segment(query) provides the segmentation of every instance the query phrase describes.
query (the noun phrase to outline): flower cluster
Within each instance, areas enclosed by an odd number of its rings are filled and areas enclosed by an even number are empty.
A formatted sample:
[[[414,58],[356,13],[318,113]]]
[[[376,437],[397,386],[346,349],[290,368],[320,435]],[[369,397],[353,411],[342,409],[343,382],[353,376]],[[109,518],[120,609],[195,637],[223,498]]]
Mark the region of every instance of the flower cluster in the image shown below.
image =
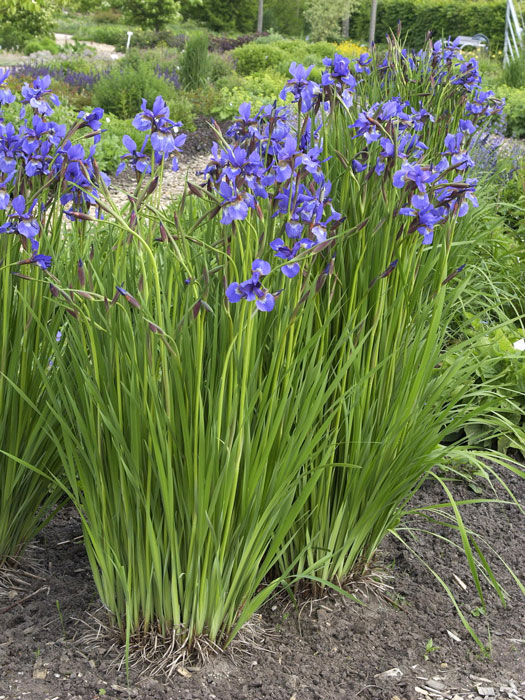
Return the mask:
[[[59,193],[61,205],[72,204],[74,209],[64,212],[71,218],[77,215],[87,216],[89,209],[97,206],[99,176],[110,182],[103,173],[99,173],[94,160],[96,145],[100,138],[101,119],[104,111],[98,107],[89,114],[80,111],[76,122],[69,128],[52,120],[53,111],[59,100],[50,88],[50,76],[38,76],[31,84],[25,83],[21,89],[21,105],[18,123],[6,122],[0,115],[0,210],[5,211],[4,223],[0,227],[0,232],[19,235],[24,247],[31,249],[32,257],[24,260],[19,264],[34,264],[43,269],[47,269],[51,262],[49,257],[38,253],[41,221],[49,202],[53,201],[55,193]],[[15,103],[16,97],[5,85],[10,73],[6,71],[0,75],[0,104],[5,105]],[[94,139],[87,155],[83,146],[73,140],[75,135],[81,129],[88,129],[89,133],[85,135]]]
[[[176,122],[170,119],[170,109],[161,96],[157,96],[151,109],[147,108],[147,101],[143,99],[141,110],[135,117],[132,124],[139,131],[148,132],[139,151],[134,140],[128,135],[123,135],[123,144],[128,152],[121,157],[122,162],[117,169],[117,175],[121,173],[128,164],[138,175],[151,174],[152,170],[152,163],[147,151],[148,143],[150,143],[156,165],[163,163],[167,157],[172,156],[172,170],[177,171],[179,167],[177,159],[173,154],[180,151],[186,140],[186,134],[178,134],[178,130],[182,126],[182,122]]]

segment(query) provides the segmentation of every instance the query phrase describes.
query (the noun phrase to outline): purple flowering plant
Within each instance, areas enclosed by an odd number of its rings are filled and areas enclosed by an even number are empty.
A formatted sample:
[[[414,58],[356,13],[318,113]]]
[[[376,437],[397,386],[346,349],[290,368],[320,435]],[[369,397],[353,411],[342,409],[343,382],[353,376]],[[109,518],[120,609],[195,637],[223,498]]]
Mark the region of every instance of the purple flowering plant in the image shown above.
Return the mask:
[[[502,106],[481,87],[476,62],[463,60],[454,42],[436,42],[415,53],[391,40],[386,58],[372,51],[351,62],[340,55],[326,58],[320,83],[311,79],[311,68],[293,63],[282,96],[292,95],[292,106],[267,105],[256,112],[245,102],[224,137],[219,131],[199,187],[192,183],[177,202],[164,207],[162,175],[167,162],[174,168],[185,139],[162,97],[142,106],[132,125],[145,135],[141,145],[126,135],[119,173],[128,166],[137,175],[137,186],[122,208],[116,206],[96,162],[97,140],[103,138],[101,110],[80,114],[74,125],[64,130],[51,121],[53,101],[48,80],[37,81],[22,94],[26,111],[17,124],[0,124],[0,247],[9,248],[9,273],[21,267],[36,276],[57,276],[45,293],[52,303],[49,344],[42,356],[53,360],[48,402],[57,430],[48,431],[64,464],[63,480],[77,501],[99,593],[124,638],[160,630],[186,650],[205,635],[214,643],[229,642],[264,598],[284,577],[311,577],[322,587],[362,574],[385,534],[398,528],[410,497],[443,454],[442,441],[473,413],[466,401],[474,370],[466,360],[447,365],[453,306],[469,275],[469,243],[478,186],[470,143]],[[67,328],[66,341],[56,348],[57,329]],[[65,278],[78,280],[78,290],[59,283]],[[65,206],[72,225],[60,228]],[[2,266],[0,283],[11,282]],[[113,476],[99,488],[101,474]],[[145,550],[152,565],[144,568]]]

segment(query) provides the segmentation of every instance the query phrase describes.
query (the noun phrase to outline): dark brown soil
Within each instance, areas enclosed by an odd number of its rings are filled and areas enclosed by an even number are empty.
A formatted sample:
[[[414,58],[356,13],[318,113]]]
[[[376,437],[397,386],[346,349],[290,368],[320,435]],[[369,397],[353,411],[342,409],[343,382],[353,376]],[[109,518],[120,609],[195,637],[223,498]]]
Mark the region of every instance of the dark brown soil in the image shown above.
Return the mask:
[[[485,657],[465,630],[444,589],[417,557],[390,535],[382,544],[380,555],[384,571],[391,575],[384,595],[369,594],[363,607],[335,594],[294,607],[282,596],[270,602],[256,621],[263,631],[245,651],[214,656],[199,668],[182,668],[169,680],[138,676],[138,668],[132,669],[129,688],[124,673],[111,666],[112,653],[104,655],[97,644],[80,639],[87,629],[84,623],[98,609],[97,596],[82,545],[79,522],[74,512],[66,508],[40,535],[30,553],[39,567],[35,577],[12,578],[11,587],[0,591],[0,700],[81,700],[133,698],[144,700],[338,700],[403,700],[441,698],[525,698],[525,598],[489,547],[494,547],[519,576],[525,579],[525,519],[516,506],[489,504],[461,507],[469,527],[482,536],[481,546],[509,597],[505,608],[484,580],[489,612],[479,616],[479,600],[464,557],[455,547],[436,537],[419,532],[414,539],[405,531],[411,546],[438,573],[460,603],[468,620],[491,649]],[[415,499],[420,503],[434,503],[446,500],[436,483],[429,481]],[[505,478],[522,504],[525,500],[525,480],[509,474]],[[452,484],[456,498],[476,498],[464,481]],[[412,517],[412,525],[428,528],[428,523],[420,517]],[[434,524],[432,530],[451,537],[451,532]],[[482,480],[483,496],[491,497],[490,488]]]

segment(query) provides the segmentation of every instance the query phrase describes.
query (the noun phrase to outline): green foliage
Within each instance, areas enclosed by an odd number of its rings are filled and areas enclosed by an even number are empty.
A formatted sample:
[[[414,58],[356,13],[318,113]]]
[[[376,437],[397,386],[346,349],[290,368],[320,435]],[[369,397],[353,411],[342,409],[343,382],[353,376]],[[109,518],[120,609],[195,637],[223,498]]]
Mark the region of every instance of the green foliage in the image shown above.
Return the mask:
[[[181,54],[179,75],[182,86],[188,88],[196,88],[200,87],[206,83],[208,79],[210,71],[210,65],[208,57],[208,35],[204,32],[200,32],[191,36],[187,39],[185,47]]]
[[[336,44],[327,41],[317,42],[309,42],[298,39],[279,39],[271,42],[254,42],[235,49],[231,53],[235,60],[238,73],[245,76],[266,71],[280,73],[283,77],[288,77],[290,62],[294,61],[309,66],[313,64],[316,68],[311,75],[312,80],[320,80],[323,69],[322,59],[327,56],[332,56],[337,49]]]
[[[5,49],[21,48],[27,42],[34,37],[42,37],[50,35],[57,6],[52,2],[40,4],[29,4],[21,6],[16,3],[10,5],[8,10],[2,14],[0,26],[0,45]]]
[[[486,388],[491,387],[498,400],[493,410],[508,422],[508,430],[501,434],[495,439],[491,434],[487,434],[487,427],[471,421],[464,427],[469,444],[489,447],[494,446],[503,453],[510,447],[523,450],[523,443],[515,440],[512,433],[525,435],[525,366],[523,350],[514,348],[514,343],[525,337],[525,326],[519,327],[509,322],[500,325],[475,318],[470,318],[471,329],[469,334],[476,339],[470,350],[475,364],[479,383]]]
[[[175,19],[179,16],[180,3],[179,0],[126,0],[123,6],[126,15],[132,23],[146,28],[150,28],[158,31],[171,21]]]
[[[263,26],[265,31],[269,30],[290,36],[304,36],[306,32],[306,24],[303,12],[304,0],[287,0],[284,2],[281,0],[264,0],[264,7]]]
[[[256,112],[264,105],[273,103],[283,87],[283,78],[281,74],[271,71],[259,72],[242,78],[225,81],[214,96],[214,101],[211,107],[211,113],[220,120],[230,119],[238,115],[239,105],[246,101],[252,104],[252,112]]]
[[[157,95],[162,95],[166,101],[172,104],[176,104],[178,97],[175,87],[170,83],[156,75],[153,66],[149,63],[140,59],[138,55],[130,53],[129,57],[116,64],[108,75],[102,77],[95,85],[93,96],[93,103],[107,111],[121,118],[132,117],[139,111],[143,97],[151,104]]]
[[[434,40],[443,36],[471,35],[482,32],[488,36],[492,50],[502,45],[504,36],[506,0],[479,0],[466,2],[462,0],[379,0],[377,9],[376,40],[383,41],[390,28],[395,30],[400,20],[403,36],[407,35],[407,45],[418,50],[424,45],[426,35],[431,30]],[[350,33],[352,37],[361,40],[368,37],[370,14],[370,0],[362,0],[350,23]]]
[[[343,20],[349,17],[355,10],[360,0],[304,0],[304,16],[308,25],[310,37],[316,41],[321,40],[331,40],[336,41],[341,39],[342,35],[341,25]]]
[[[181,9],[184,19],[197,20],[213,31],[230,31],[247,32],[254,31],[256,27],[257,11],[257,3],[252,0],[202,0],[201,3],[188,6],[184,5]]]
[[[209,77],[211,82],[214,83],[228,76],[232,75],[235,71],[231,57],[227,55],[223,55],[214,53],[210,53],[208,56]]]
[[[127,25],[101,24],[93,24],[85,23],[80,25],[78,30],[75,34],[75,38],[82,41],[91,41],[109,44],[115,46],[122,46],[123,42],[125,43],[127,39],[127,30],[131,28]]]
[[[247,75],[259,72],[263,72],[268,69],[276,69],[285,61],[289,60],[287,52],[275,44],[268,44],[250,43],[233,50],[232,54],[235,60],[237,71],[242,75]]]
[[[135,29],[132,37],[130,46],[134,49],[151,49],[157,47],[162,47],[182,49],[186,41],[186,36],[182,34],[175,34],[169,30],[159,30],[161,31]],[[127,42],[127,34],[124,34],[122,40],[115,47],[120,51],[125,51]]]
[[[521,54],[518,58],[510,61],[503,69],[503,82],[511,88],[525,89],[525,55]]]
[[[525,247],[525,160],[522,155],[515,160],[510,160],[507,164],[507,172],[511,171],[511,176],[505,178],[503,185],[498,188],[499,195],[498,200],[498,214],[504,219],[505,227],[514,234],[517,246]],[[525,288],[525,266],[523,266],[523,288]],[[515,257],[519,257],[518,250]]]
[[[60,48],[53,39],[47,36],[41,36],[39,37],[35,37],[25,42],[23,46],[23,53],[27,55],[40,51],[48,51],[54,54],[60,53]]]
[[[505,113],[506,117],[506,135],[516,138],[525,138],[525,88],[513,88],[506,86],[502,86],[496,89],[496,94],[506,99]]]

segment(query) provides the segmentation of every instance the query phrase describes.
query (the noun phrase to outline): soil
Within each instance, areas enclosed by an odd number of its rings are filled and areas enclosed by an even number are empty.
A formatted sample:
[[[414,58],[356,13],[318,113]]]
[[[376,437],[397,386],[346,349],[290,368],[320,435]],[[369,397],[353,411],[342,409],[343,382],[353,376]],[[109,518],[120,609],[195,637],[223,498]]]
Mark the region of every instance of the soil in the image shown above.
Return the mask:
[[[132,667],[128,686],[125,673],[114,666],[119,654],[115,647],[107,653],[108,642],[86,637],[87,624],[96,629],[90,614],[101,614],[82,541],[79,519],[71,508],[65,509],[42,531],[25,556],[25,561],[0,588],[0,617],[4,634],[0,641],[0,700],[93,700],[102,696],[109,700],[132,697],[147,700],[405,700],[509,698],[515,700],[525,699],[525,598],[490,548],[500,553],[519,576],[524,577],[525,518],[515,505],[490,503],[461,506],[467,525],[481,536],[481,546],[509,597],[505,608],[484,580],[488,613],[479,616],[479,600],[464,556],[455,547],[434,536],[420,532],[408,537],[413,552],[389,535],[381,545],[377,563],[388,587],[380,591],[373,576],[356,587],[363,606],[334,593],[294,606],[282,593],[262,609],[254,621],[259,632],[250,645],[224,654],[213,655],[199,665],[179,668],[170,679],[139,675],[144,666]],[[483,655],[463,626],[447,594],[417,555],[430,565],[454,594],[469,620],[491,651]],[[447,501],[440,487],[430,479],[415,497],[417,505]],[[525,503],[525,479],[505,472],[505,479],[521,503]],[[478,497],[463,479],[450,485],[457,500]],[[405,526],[427,528],[429,524],[420,516],[412,516]],[[493,495],[485,480],[476,481],[486,498]],[[429,528],[450,538],[454,533],[435,524]]]

